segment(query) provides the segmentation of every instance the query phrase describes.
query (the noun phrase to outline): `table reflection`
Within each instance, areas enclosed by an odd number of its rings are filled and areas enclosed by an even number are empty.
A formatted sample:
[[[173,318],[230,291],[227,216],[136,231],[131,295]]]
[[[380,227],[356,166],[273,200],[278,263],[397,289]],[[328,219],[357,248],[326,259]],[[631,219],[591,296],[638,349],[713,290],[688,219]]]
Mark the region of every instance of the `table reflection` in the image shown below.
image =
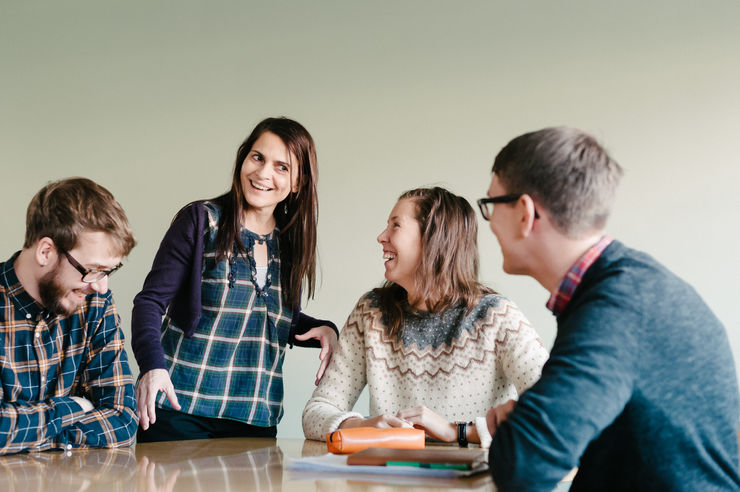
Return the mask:
[[[453,491],[494,491],[495,487],[490,476],[486,473],[463,479],[442,478],[436,477],[407,477],[397,476],[393,477],[373,475],[365,478],[336,478],[317,479],[313,476],[314,489],[310,484],[302,490],[316,490],[316,492],[335,492],[351,490],[367,492],[393,492],[401,490],[405,492]]]
[[[52,490],[56,492],[77,491],[98,491],[114,492],[132,489],[128,485],[137,473],[136,458],[134,451],[130,448],[120,449],[53,451],[38,453],[24,453],[0,457],[0,481],[3,485],[2,489],[12,492],[46,492]]]
[[[143,492],[232,491],[329,492],[346,490],[376,492],[430,490],[495,490],[488,473],[462,479],[449,479],[376,475],[333,475],[321,472],[311,473],[283,469],[287,459],[322,455],[327,453],[326,443],[300,439],[232,438],[220,439],[138,444],[135,448],[113,449],[78,449],[62,452],[25,453],[0,457],[0,489],[12,492],[65,492],[69,491],[102,492],[134,491]]]
[[[283,454],[274,439],[262,439],[250,444],[254,447],[245,451],[245,441],[241,439],[219,439],[161,443],[146,443],[137,446],[136,453],[138,468],[136,490],[150,492],[170,492],[174,490],[208,490],[212,491],[231,490],[281,490]]]

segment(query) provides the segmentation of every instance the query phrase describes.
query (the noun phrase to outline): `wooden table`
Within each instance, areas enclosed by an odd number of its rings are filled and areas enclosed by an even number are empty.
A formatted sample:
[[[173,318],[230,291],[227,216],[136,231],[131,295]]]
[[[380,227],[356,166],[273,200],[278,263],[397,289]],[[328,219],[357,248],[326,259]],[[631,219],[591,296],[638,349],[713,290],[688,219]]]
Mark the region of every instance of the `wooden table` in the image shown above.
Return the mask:
[[[21,454],[0,457],[0,489],[14,492],[119,491],[161,492],[182,491],[218,492],[223,491],[293,491],[297,492],[364,491],[381,492],[427,490],[496,490],[488,473],[464,479],[447,479],[378,477],[370,479],[293,471],[283,468],[287,457],[317,456],[326,453],[326,443],[299,439],[274,439],[234,438],[138,444],[135,448],[113,450],[93,449]]]

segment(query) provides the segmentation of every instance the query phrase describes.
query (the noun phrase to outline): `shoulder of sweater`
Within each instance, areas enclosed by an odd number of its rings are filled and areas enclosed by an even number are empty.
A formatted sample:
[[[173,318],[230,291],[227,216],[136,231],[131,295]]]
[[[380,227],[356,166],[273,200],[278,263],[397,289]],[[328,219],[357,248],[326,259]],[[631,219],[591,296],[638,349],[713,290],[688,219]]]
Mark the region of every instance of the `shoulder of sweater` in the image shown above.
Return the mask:
[[[352,311],[353,314],[366,314],[372,312],[381,317],[380,296],[374,289],[366,292],[359,298]]]
[[[517,305],[510,299],[498,293],[491,293],[482,297],[473,309],[473,312],[486,312],[490,308],[504,309],[508,311],[512,310],[519,313],[521,312]]]
[[[179,210],[172,222],[171,228],[188,231],[188,235],[193,235],[195,230],[203,230],[207,227],[211,229],[217,229],[222,207],[212,200],[198,200],[189,203]]]
[[[651,283],[665,281],[672,281],[678,278],[649,254],[638,250],[632,249],[615,240],[594,263],[584,276],[582,283],[584,287],[598,283],[608,285],[631,284],[636,287],[644,283],[644,279],[649,279]]]
[[[599,312],[613,311],[612,317],[623,319],[631,315],[641,316],[647,298],[666,291],[666,289],[677,286],[678,278],[646,253],[629,248],[620,242],[614,241],[591,266],[586,272],[563,313],[558,318],[558,323],[565,323],[573,313],[588,305],[598,308]]]
[[[379,296],[376,290],[374,289],[373,289],[366,292],[360,297],[359,301],[373,301],[377,302],[379,298]]]
[[[195,200],[182,207],[176,214],[175,219],[181,216],[185,216],[195,220],[205,216],[205,214],[214,215],[217,217],[221,214],[222,207],[213,200]]]
[[[503,295],[497,294],[488,294],[482,298],[479,302],[467,316],[472,322],[482,322],[496,326],[500,329],[508,330],[514,327],[519,327],[523,323],[530,327],[531,325],[524,314],[513,301]]]
[[[203,208],[207,200],[197,200],[188,203],[185,205],[177,212],[176,217],[183,214],[194,216],[197,212]]]
[[[497,305],[502,303],[506,303],[514,305],[513,301],[506,297],[500,294],[496,293],[490,293],[481,297],[477,305],[482,305],[486,306]]]
[[[374,289],[364,293],[358,300],[355,305],[353,310],[362,309],[371,309],[380,310],[380,298],[378,293]]]
[[[187,229],[193,226],[199,222],[202,215],[203,207],[203,201],[195,201],[187,204],[180,209],[178,211],[173,218],[170,227],[178,229]]]

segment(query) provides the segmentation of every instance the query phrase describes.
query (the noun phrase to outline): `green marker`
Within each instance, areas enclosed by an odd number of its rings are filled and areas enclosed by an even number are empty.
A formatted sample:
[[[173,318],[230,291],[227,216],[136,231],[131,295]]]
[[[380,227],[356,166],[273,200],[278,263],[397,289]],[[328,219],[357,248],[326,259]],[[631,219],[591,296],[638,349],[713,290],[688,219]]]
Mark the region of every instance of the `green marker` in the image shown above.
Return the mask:
[[[436,463],[411,462],[396,461],[388,461],[385,466],[404,466],[421,468],[436,469],[463,470],[469,470],[469,466],[465,464]]]

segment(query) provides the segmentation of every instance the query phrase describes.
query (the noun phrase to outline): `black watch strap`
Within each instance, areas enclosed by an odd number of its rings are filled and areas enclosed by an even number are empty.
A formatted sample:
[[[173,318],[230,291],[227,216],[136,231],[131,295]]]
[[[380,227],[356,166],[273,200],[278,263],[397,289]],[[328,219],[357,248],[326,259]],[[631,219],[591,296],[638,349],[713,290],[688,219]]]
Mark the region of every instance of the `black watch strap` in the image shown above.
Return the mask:
[[[457,422],[457,442],[460,447],[468,447],[467,432],[467,422]]]

